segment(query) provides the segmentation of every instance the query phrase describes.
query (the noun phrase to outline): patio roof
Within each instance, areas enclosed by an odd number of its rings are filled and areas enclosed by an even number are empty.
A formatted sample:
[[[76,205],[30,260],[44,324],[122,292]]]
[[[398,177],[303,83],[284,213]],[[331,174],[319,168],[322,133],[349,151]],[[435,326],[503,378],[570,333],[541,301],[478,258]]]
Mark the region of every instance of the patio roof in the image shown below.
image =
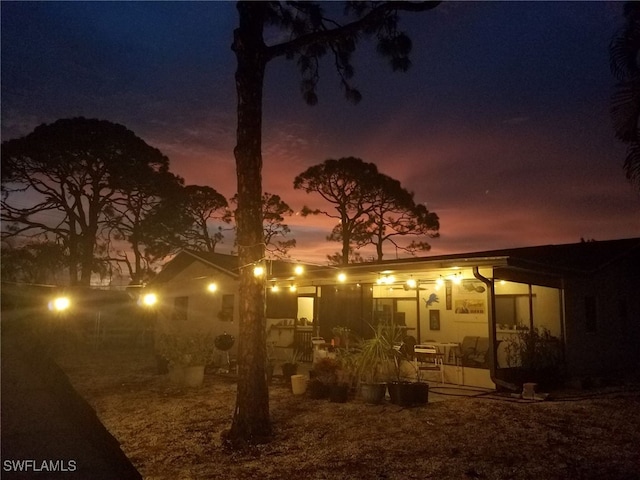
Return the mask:
[[[417,280],[435,279],[439,276],[446,276],[464,269],[490,267],[502,272],[515,271],[557,276],[594,273],[614,261],[640,262],[640,237],[619,240],[580,242],[580,243],[526,247],[434,256],[426,256],[335,266],[325,266],[292,262],[281,260],[266,260],[267,281],[294,281],[300,286],[337,284],[337,274],[344,273],[347,277],[346,283],[375,283],[381,275],[395,275],[398,281],[405,281],[412,277]],[[168,281],[194,261],[200,261],[235,278],[239,275],[238,257],[233,255],[183,250],[158,274],[153,283]],[[292,272],[296,265],[304,266],[304,273],[298,277]]]

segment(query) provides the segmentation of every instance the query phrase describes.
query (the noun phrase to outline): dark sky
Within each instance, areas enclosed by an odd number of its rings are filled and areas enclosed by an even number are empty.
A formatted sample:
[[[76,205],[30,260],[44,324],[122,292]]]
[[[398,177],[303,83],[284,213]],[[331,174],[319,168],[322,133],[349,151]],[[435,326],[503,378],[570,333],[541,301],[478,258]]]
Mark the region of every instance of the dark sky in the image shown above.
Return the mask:
[[[498,248],[640,236],[640,197],[626,180],[621,167],[625,148],[614,140],[608,111],[613,82],[608,65],[608,43],[621,22],[621,2],[461,2],[444,4],[430,12],[404,17],[401,23],[414,40],[413,67],[405,74],[394,73],[365,41],[355,57],[356,82],[364,97],[358,107],[345,102],[329,61],[322,65],[319,105],[310,108],[301,99],[295,66],[281,58],[269,64],[267,73],[263,145],[265,191],[279,194],[295,209],[323,206],[316,197],[292,190],[294,175],[326,159],[352,155],[377,164],[381,171],[396,178],[441,218],[441,238],[432,240],[432,254],[455,253]],[[210,185],[229,198],[235,193],[234,139],[235,125],[234,57],[230,47],[237,16],[233,2],[2,2],[2,139],[28,134],[37,124],[80,115],[121,123],[169,156],[172,170],[191,184]],[[291,254],[296,259],[322,261],[341,246],[324,240],[332,225],[321,218],[289,218],[299,245]],[[232,238],[220,250],[231,249]]]

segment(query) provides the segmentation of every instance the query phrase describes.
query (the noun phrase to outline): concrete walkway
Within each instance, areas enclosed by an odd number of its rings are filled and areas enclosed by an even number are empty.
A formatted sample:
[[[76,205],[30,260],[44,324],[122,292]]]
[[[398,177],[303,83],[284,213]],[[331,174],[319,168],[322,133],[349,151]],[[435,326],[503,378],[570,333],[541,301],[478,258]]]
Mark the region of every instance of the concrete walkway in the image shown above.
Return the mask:
[[[14,312],[3,311],[1,322],[1,457],[0,476],[3,480],[16,479],[54,479],[129,480],[142,478],[121,450],[118,442],[100,422],[94,410],[75,391],[63,371],[45,354],[42,345],[31,335],[27,317],[21,317]]]

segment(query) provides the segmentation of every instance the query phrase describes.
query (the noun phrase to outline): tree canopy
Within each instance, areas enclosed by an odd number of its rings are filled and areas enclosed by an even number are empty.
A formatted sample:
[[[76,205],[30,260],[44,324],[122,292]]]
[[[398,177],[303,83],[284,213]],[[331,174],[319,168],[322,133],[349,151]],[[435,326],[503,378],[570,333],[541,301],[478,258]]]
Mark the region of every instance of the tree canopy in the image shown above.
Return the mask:
[[[436,214],[428,211],[424,205],[415,203],[413,194],[402,187],[399,181],[379,172],[375,164],[365,162],[359,158],[344,157],[339,159],[329,159],[320,164],[308,168],[294,179],[294,188],[319,194],[323,200],[333,206],[333,210],[311,209],[305,206],[302,211],[303,215],[322,215],[339,221],[327,239],[333,241],[340,241],[343,245],[340,253],[329,258],[333,262],[339,259],[344,266],[352,259],[358,262],[361,257],[353,255],[353,249],[371,244],[376,247],[376,258],[379,262],[383,257],[383,245],[390,242],[395,248],[411,253],[420,250],[428,250],[431,246],[425,241],[414,241],[407,245],[396,242],[396,237],[415,236],[437,237],[440,223]]]
[[[616,137],[628,146],[626,156],[623,167],[627,177],[640,190],[640,133],[638,129],[638,124],[640,117],[640,65],[639,61],[640,49],[640,4],[633,2],[625,2],[624,7],[625,24],[611,42],[610,47],[610,64],[611,70],[617,81],[612,98],[611,111]]]
[[[168,170],[168,158],[121,125],[102,120],[78,117],[41,125],[24,137],[2,142],[2,220],[10,226],[3,231],[3,237],[50,235],[68,251],[70,284],[89,285],[99,233],[107,224],[107,217],[115,200],[123,198],[133,185]],[[31,200],[25,208],[23,201],[27,196]]]

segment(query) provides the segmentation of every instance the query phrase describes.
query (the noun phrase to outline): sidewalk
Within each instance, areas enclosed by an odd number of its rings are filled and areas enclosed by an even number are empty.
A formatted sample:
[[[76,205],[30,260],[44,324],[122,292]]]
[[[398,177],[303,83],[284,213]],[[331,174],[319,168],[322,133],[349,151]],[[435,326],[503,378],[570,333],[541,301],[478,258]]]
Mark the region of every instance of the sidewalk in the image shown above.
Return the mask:
[[[14,312],[3,311],[1,322],[1,457],[0,476],[3,480],[16,479],[67,479],[118,480],[141,479],[140,475],[120,449],[119,443],[104,427],[89,404],[77,394],[64,373],[44,352],[40,345],[28,332],[23,322],[27,320],[18,318]]]

